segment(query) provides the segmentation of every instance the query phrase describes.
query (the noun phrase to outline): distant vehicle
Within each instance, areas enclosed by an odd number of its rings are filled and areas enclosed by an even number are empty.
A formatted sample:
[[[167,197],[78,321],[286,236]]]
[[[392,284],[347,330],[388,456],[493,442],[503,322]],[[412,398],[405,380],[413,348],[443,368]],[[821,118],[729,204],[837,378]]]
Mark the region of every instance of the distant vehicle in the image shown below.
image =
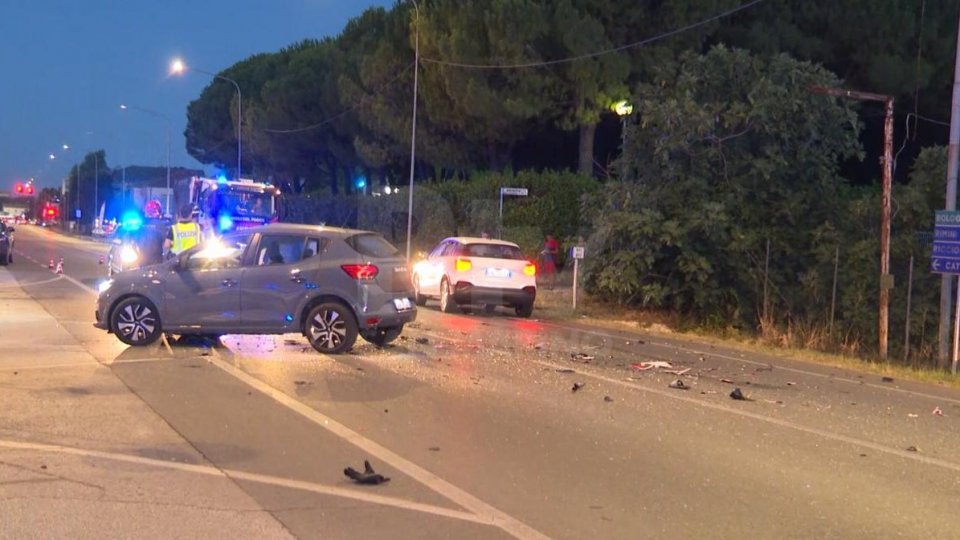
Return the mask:
[[[199,213],[198,220],[205,231],[216,234],[256,227],[279,221],[280,190],[268,183],[245,179],[231,181],[224,178],[216,178],[193,177],[179,182],[176,191],[177,209],[185,204],[193,204]]]
[[[15,228],[0,220],[0,266],[5,266],[13,261],[14,234]]]
[[[456,237],[443,240],[428,254],[427,258],[414,266],[413,277],[417,305],[425,305],[429,298],[438,298],[442,312],[452,312],[460,306],[471,305],[483,305],[488,312],[499,306],[512,307],[518,317],[528,317],[532,315],[536,292],[536,264],[525,258],[517,244],[499,240],[465,237]]]
[[[381,347],[399,337],[405,324],[415,320],[417,314],[407,263],[397,249],[378,234],[364,231],[303,225],[275,224],[252,229],[233,232],[189,249],[172,261],[119,274],[100,285],[95,326],[113,333],[127,345],[147,345],[157,340],[162,333],[193,334],[215,337],[225,334],[269,334],[302,333],[318,352],[334,354],[351,350],[358,336]]]

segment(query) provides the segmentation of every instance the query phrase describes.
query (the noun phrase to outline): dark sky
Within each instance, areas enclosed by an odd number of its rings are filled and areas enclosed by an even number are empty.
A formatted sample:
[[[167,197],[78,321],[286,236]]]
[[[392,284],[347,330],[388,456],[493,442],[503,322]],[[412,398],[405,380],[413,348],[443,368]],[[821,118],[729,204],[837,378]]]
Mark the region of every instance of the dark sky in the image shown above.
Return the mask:
[[[347,21],[371,6],[390,6],[391,0],[0,0],[0,189],[10,190],[16,180],[34,177],[38,186],[59,186],[70,167],[87,151],[104,148],[108,165],[165,165],[166,121],[135,110],[120,111],[120,103],[147,108],[168,116],[172,126],[171,163],[175,165],[201,168],[185,151],[184,132],[187,106],[211,80],[208,76],[195,72],[179,77],[168,77],[169,61],[180,55],[188,64],[215,73],[255,53],[276,51],[299,40],[339,34]]]

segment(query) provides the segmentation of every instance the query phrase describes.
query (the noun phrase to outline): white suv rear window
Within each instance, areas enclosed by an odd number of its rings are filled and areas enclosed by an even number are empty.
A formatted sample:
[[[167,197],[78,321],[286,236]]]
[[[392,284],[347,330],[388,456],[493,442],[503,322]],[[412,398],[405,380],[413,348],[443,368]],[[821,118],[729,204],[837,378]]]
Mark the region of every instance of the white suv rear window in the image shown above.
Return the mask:
[[[462,255],[483,258],[505,259],[512,260],[523,260],[524,258],[522,253],[518,247],[506,245],[494,244],[469,244],[464,246]]]

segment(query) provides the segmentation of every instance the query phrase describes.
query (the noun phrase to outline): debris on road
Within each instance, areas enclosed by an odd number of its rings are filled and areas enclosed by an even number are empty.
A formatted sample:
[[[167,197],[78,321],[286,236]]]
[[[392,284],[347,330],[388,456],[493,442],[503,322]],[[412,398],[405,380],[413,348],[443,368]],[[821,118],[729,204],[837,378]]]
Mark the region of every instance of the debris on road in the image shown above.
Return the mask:
[[[797,384],[796,382],[788,381],[787,380],[786,385],[791,386],[793,386]]]
[[[931,414],[935,416],[944,416],[943,412],[939,406],[938,406],[933,409],[933,410]]]
[[[295,380],[294,383],[295,385],[300,386],[306,385],[309,384],[307,381],[301,380]]]
[[[39,467],[44,470],[48,469],[47,468],[47,465],[43,464]]]
[[[541,350],[545,348],[545,344],[543,343],[537,343],[533,345],[533,348],[536,350]]]
[[[721,377],[720,382],[730,384],[734,384],[734,381],[726,378],[722,378]]]
[[[390,481],[391,479],[375,472],[370,463],[371,462],[364,460],[364,472],[360,472],[350,467],[344,468],[344,474],[356,482],[360,484],[375,485]]]
[[[753,401],[748,398],[744,396],[740,388],[736,388],[730,393],[730,397],[735,400],[746,401]]]
[[[568,368],[558,368],[560,369],[556,369],[556,372],[565,374],[569,374],[576,373],[576,371],[572,369]]]
[[[300,340],[294,339],[286,339],[285,338],[284,343],[288,345],[298,345],[300,344]]]
[[[906,415],[910,418],[918,418],[919,416],[918,414],[910,413],[909,413]]]
[[[440,447],[436,446],[432,446],[434,447],[429,447],[428,451],[438,452],[440,451]]]
[[[890,383],[894,382],[894,377],[884,376],[881,380],[886,383]]]
[[[571,353],[571,360],[578,362],[584,363],[588,363],[592,362],[595,358],[594,356],[588,355],[584,353],[578,353]]]
[[[918,447],[914,446],[910,446],[906,448],[906,451],[913,452],[919,452],[920,450]]]
[[[571,390],[572,392],[576,392],[583,388],[585,385],[585,383],[575,382]]]
[[[669,362],[663,361],[645,361],[643,362],[635,363],[631,365],[632,369],[639,371],[643,371],[660,368],[672,369],[674,367]]]
[[[685,374],[690,371],[691,371],[692,368],[684,368],[686,369],[678,370],[672,370],[666,369],[665,368],[664,373],[673,374],[679,376],[681,376]]]
[[[417,337],[414,341],[418,344],[425,345],[429,343],[429,339],[424,337]]]
[[[614,400],[613,398],[609,396],[605,396],[604,399],[605,402],[613,402]]]
[[[670,383],[669,382],[669,387],[674,389],[687,390],[690,388],[680,379],[677,379]]]

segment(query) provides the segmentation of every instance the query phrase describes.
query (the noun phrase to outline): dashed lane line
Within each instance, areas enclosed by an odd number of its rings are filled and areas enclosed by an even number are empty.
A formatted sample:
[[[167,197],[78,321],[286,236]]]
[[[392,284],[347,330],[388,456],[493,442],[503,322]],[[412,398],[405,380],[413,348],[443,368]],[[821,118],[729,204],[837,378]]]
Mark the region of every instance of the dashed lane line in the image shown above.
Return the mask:
[[[221,478],[225,480],[240,480],[281,487],[386,506],[491,526],[497,526],[494,522],[472,513],[344,488],[229,469],[220,469],[210,466],[160,460],[125,454],[82,449],[56,445],[7,440],[0,440],[0,449],[36,451],[129,463]]]

